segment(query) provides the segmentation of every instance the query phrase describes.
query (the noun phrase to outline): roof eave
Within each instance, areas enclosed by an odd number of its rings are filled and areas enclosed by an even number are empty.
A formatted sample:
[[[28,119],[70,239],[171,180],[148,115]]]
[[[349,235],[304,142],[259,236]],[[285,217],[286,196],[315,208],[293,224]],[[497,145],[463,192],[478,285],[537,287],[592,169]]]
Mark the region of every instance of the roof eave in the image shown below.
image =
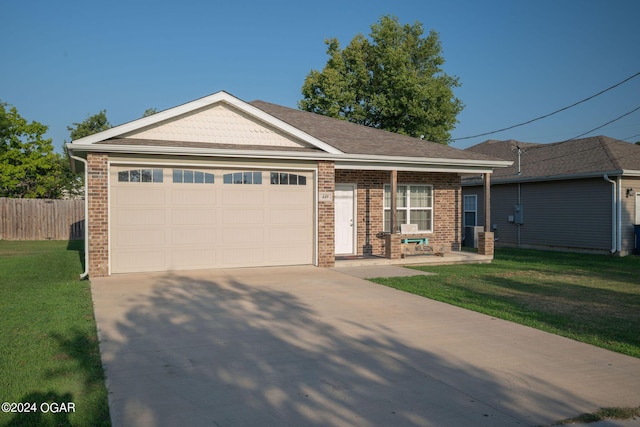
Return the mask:
[[[458,173],[491,173],[493,168],[510,166],[512,162],[504,161],[428,158],[352,154],[317,152],[319,153],[299,152],[281,150],[273,151],[233,149],[223,149],[179,147],[102,144],[85,144],[67,143],[67,147],[70,152],[77,153],[95,152],[131,154],[195,156],[210,157],[228,157],[267,158],[309,160],[328,160],[336,162],[336,169],[386,169],[423,170],[427,168],[433,171],[454,171]]]
[[[506,177],[508,178],[496,177],[493,178],[491,184],[511,184],[533,182],[553,181],[578,179],[599,178],[605,175],[610,176],[640,176],[640,171],[610,170],[612,171],[606,171],[572,174],[555,175],[549,176],[515,177]],[[467,182],[463,182],[462,186],[473,186],[482,185],[482,181],[478,179],[479,180],[468,180]],[[633,175],[634,171],[637,175]]]

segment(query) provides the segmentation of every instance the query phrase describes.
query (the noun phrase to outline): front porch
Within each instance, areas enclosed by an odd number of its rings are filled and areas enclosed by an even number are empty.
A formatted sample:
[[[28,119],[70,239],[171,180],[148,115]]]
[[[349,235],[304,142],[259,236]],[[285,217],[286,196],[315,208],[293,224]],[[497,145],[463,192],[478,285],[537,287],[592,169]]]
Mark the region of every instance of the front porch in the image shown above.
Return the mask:
[[[337,255],[335,259],[335,268],[348,267],[361,267],[381,265],[441,265],[464,264],[479,264],[490,263],[493,259],[493,255],[481,255],[475,252],[459,251],[453,251],[438,255],[414,255],[396,259],[392,259],[381,256],[371,255],[343,256]]]

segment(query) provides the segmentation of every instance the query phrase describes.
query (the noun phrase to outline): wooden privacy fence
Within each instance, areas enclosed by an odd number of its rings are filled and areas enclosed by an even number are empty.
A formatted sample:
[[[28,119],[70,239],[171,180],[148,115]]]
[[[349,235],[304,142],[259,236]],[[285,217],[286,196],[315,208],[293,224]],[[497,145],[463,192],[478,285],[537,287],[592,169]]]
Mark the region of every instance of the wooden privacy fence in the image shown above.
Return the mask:
[[[0,240],[67,240],[84,239],[84,200],[19,199],[0,198]]]

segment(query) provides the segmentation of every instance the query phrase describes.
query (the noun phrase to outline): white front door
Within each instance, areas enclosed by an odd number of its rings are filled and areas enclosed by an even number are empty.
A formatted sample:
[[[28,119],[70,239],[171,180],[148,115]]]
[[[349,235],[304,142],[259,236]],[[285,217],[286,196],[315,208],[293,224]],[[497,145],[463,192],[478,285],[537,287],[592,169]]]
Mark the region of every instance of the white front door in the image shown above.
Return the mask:
[[[354,217],[354,201],[355,185],[349,184],[336,184],[335,193],[335,250],[336,254],[355,254],[354,245],[355,224]]]

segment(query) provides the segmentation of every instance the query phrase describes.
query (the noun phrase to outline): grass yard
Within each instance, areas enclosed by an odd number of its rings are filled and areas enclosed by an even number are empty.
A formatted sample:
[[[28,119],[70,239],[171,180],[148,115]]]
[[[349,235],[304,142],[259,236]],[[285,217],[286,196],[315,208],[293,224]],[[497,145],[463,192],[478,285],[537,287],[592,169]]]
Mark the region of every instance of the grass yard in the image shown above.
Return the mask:
[[[0,416],[0,425],[13,426],[110,426],[106,389],[98,346],[89,282],[78,280],[82,269],[83,241],[63,242],[58,241],[30,242],[0,241],[0,402],[16,403],[10,407],[3,406]],[[7,409],[21,412],[6,412]]]
[[[416,267],[421,270],[437,273],[437,275],[394,278],[377,278],[374,282],[433,299],[557,334],[635,357],[640,357],[640,256],[621,257],[511,249],[498,249],[492,264]]]

